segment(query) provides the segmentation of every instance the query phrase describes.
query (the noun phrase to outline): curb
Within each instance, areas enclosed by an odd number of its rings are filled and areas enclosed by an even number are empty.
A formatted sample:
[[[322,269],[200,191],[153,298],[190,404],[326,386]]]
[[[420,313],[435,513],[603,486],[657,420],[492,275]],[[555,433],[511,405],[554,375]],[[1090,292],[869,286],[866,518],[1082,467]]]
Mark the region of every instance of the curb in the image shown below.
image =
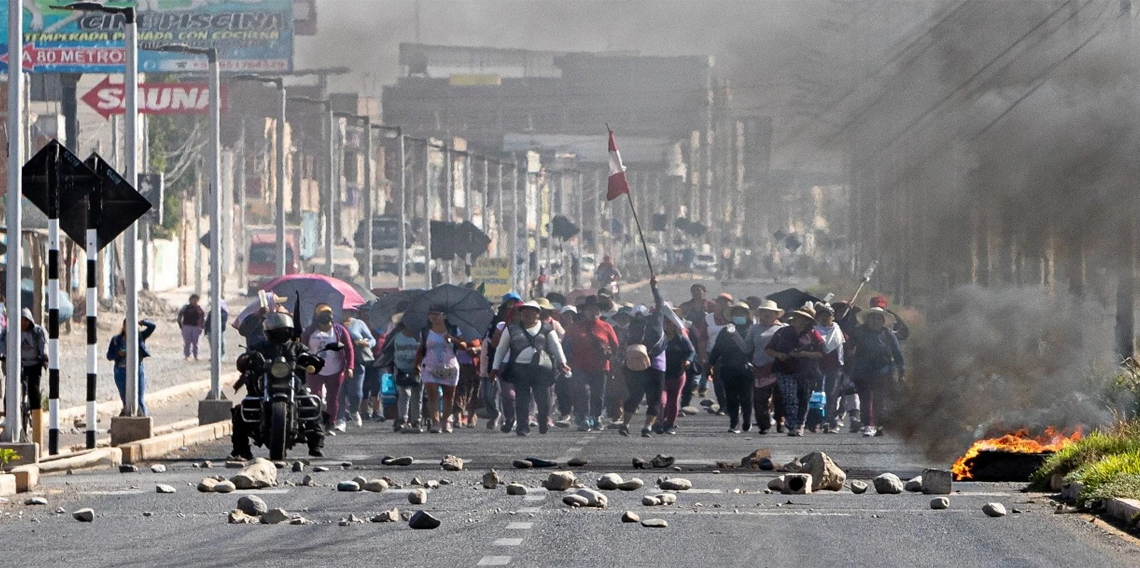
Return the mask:
[[[1108,516],[1118,520],[1128,526],[1137,526],[1140,522],[1140,501],[1134,499],[1118,498],[1107,499],[1105,514]]]
[[[147,394],[147,402],[152,404],[156,402],[179,398],[189,394],[198,393],[204,394],[208,392],[211,384],[210,379],[205,379],[152,392]],[[60,422],[86,418],[86,406],[82,405],[61,409],[59,413]],[[110,401],[98,401],[98,414],[115,416],[122,411],[122,403],[118,399]],[[237,371],[222,374],[221,381],[223,385],[237,378]]]
[[[96,449],[68,455],[64,457],[42,461],[38,464],[41,473],[63,472],[70,469],[103,468],[116,467],[122,463],[122,451],[118,448],[98,448]]]
[[[122,445],[115,449],[121,450],[121,462],[127,464],[135,464],[144,461],[162,457],[181,448],[205,442],[213,441],[229,435],[233,426],[229,421],[198,426],[184,430]]]

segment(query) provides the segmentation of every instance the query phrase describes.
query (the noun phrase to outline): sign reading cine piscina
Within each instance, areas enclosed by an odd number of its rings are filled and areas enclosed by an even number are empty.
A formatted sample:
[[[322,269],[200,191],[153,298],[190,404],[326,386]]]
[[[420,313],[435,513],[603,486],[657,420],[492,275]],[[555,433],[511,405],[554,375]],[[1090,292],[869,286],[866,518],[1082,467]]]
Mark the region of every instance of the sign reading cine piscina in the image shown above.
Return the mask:
[[[293,21],[293,0],[138,0],[139,69],[143,72],[205,71],[209,65],[204,57],[195,55],[147,51],[148,47],[177,43],[198,47],[217,47],[222,72],[291,72],[294,44]],[[124,59],[123,16],[98,12],[81,12],[56,9],[52,6],[68,4],[68,0],[23,0],[25,53],[23,67],[26,71],[41,73],[121,73]],[[7,72],[9,39],[6,26],[0,25],[0,72]],[[0,22],[7,22],[9,6],[16,2],[0,2]],[[123,2],[107,2],[111,6],[131,5]]]

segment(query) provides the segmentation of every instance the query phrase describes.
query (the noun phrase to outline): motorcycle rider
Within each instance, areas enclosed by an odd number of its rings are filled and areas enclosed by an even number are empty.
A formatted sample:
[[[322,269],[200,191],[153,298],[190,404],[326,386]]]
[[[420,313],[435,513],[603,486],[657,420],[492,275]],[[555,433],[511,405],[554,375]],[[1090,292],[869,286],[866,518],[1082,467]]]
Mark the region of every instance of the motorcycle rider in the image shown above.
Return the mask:
[[[266,315],[261,326],[266,338],[263,342],[250,345],[246,352],[237,359],[238,370],[242,373],[241,377],[234,385],[235,392],[245,385],[248,396],[261,396],[260,373],[265,372],[260,369],[280,355],[291,361],[299,361],[305,356],[313,357],[308,349],[296,336],[296,331],[292,317],[287,313],[278,312]],[[252,459],[250,440],[252,425],[246,423],[241,417],[241,405],[232,408],[232,458]],[[324,432],[319,420],[300,422],[300,429],[304,434],[309,450],[309,455],[313,457],[323,457]],[[310,394],[303,381],[298,381],[299,389],[295,394],[299,396]]]

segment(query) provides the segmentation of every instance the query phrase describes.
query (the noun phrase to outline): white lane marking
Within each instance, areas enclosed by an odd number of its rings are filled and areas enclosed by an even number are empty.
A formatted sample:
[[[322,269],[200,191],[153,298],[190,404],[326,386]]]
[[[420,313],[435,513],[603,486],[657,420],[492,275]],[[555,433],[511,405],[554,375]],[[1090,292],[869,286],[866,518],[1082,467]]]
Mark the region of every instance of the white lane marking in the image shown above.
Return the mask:
[[[546,496],[545,494],[537,495],[529,495],[524,496],[524,501],[540,501],[545,500]]]
[[[409,488],[398,488],[386,490],[385,489],[384,493],[400,494],[408,494],[418,489],[422,489],[425,493],[430,493],[434,490],[424,487],[411,487]]]
[[[537,513],[542,509],[539,507],[525,507],[517,509],[516,513],[528,514],[532,514]]]
[[[677,495],[686,494],[720,494],[724,492],[719,489],[688,489],[690,490],[678,491],[676,493]]]
[[[518,546],[522,544],[523,538],[502,538],[495,540],[493,544],[497,546]]]
[[[507,530],[528,530],[533,528],[533,522],[510,522],[506,527]]]
[[[582,447],[570,447],[572,448],[568,448],[568,452],[570,453],[574,453],[582,451]]]
[[[682,465],[705,466],[716,466],[718,460],[706,459],[677,459],[674,461],[674,465]]]
[[[106,495],[110,496],[119,495],[132,495],[145,493],[147,491],[141,490],[111,490],[101,491],[97,490],[95,491],[85,491],[81,494],[90,495]]]
[[[290,489],[284,488],[280,488],[278,489],[269,489],[247,490],[236,490],[229,493],[234,494],[250,494],[254,495],[263,494],[286,494],[290,492]]]
[[[509,556],[485,556],[479,561],[477,565],[482,566],[501,566],[509,564],[511,557]]]

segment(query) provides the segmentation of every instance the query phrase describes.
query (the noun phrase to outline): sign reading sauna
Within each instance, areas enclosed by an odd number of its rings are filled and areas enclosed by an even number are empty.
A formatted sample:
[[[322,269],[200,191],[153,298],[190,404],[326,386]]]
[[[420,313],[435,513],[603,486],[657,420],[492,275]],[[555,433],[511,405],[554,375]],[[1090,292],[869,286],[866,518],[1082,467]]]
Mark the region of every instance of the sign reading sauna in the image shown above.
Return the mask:
[[[147,83],[139,85],[138,100],[140,112],[147,114],[195,114],[207,112],[209,104],[209,92],[208,85],[204,83]],[[120,115],[125,113],[124,86],[120,83],[112,83],[109,77],[105,77],[102,81],[80,98],[107,120],[111,115]],[[223,86],[219,94],[223,113],[227,106],[227,89]]]

